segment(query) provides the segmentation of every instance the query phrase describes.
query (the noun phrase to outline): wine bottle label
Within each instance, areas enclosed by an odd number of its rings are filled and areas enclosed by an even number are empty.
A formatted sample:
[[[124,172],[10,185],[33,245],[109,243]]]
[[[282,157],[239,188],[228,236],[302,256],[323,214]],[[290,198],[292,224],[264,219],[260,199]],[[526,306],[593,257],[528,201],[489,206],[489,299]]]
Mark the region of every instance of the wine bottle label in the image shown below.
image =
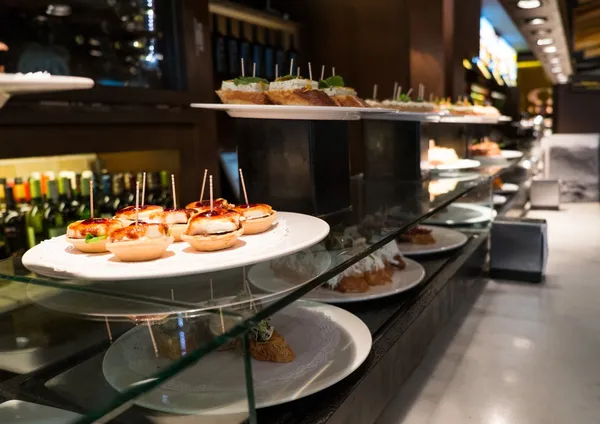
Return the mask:
[[[27,227],[26,232],[27,230],[27,238],[28,246],[29,248],[33,248],[37,243],[36,242],[36,238],[35,229],[32,227]]]
[[[66,234],[66,227],[56,227],[54,228],[49,228],[48,230],[48,234],[50,238],[61,236],[65,234]]]

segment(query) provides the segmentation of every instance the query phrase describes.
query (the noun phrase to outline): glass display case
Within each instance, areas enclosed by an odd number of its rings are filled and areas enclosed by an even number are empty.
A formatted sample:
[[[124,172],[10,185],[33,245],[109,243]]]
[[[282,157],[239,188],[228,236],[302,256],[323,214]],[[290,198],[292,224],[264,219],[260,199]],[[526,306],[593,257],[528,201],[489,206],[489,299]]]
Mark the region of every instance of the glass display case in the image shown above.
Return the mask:
[[[368,182],[357,176],[351,183],[352,208],[345,214],[328,220],[329,233],[306,248],[284,256],[277,255],[278,245],[270,245],[270,260],[195,275],[116,280],[56,278],[30,273],[12,258],[1,263],[2,353],[0,357],[2,401],[17,402],[25,410],[31,402],[73,412],[65,422],[173,422],[185,415],[202,416],[202,422],[226,423],[257,422],[260,409],[260,422],[287,422],[280,409],[344,380],[372,358],[387,322],[394,316],[402,315],[419,297],[436,291],[435,278],[463,251],[485,236],[496,212],[493,203],[493,179],[507,167],[453,175],[434,175],[421,182]],[[293,233],[294,219],[282,213],[276,226],[287,226],[285,235]],[[103,275],[97,264],[86,270]]]

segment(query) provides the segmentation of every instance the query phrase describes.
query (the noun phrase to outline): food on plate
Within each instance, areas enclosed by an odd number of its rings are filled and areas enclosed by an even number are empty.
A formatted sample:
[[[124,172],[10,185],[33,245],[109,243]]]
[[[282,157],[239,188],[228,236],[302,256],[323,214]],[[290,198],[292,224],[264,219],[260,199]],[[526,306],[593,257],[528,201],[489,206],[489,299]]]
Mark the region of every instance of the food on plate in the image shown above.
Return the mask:
[[[389,284],[392,282],[392,276],[395,269],[399,270],[404,269],[406,265],[399,250],[396,242],[392,241],[365,258],[350,267],[335,277],[325,283],[329,289],[344,293],[362,293],[368,291],[371,286],[375,286]],[[341,255],[342,259],[351,257],[351,253],[345,253]]]
[[[269,85],[269,90],[265,92],[266,95],[273,104],[280,105],[322,106],[336,106],[336,103],[323,91],[318,89],[318,82],[303,78],[299,76],[287,75],[277,79]]]
[[[188,319],[178,318],[168,320],[165,322],[152,327],[151,331],[153,331],[156,343],[156,347],[159,355],[173,360],[177,360],[190,353],[196,350],[201,346],[200,341],[200,332],[198,322]]]
[[[435,146],[429,148],[428,153],[428,160],[430,165],[433,166],[447,165],[455,163],[459,160],[455,150],[451,148],[447,148]]]
[[[250,353],[255,360],[282,363],[288,363],[293,361],[295,357],[294,353],[281,334],[277,332],[267,319],[259,322],[256,326],[251,329],[250,336]]]
[[[276,217],[276,211],[273,210],[270,205],[264,204],[243,204],[232,208],[244,218],[242,221],[242,225],[245,235],[258,234],[266,231],[270,229]]]
[[[474,111],[473,106],[468,102],[467,98],[459,97],[455,104],[449,104],[447,109],[451,114],[456,115],[474,115]]]
[[[116,212],[115,218],[121,220],[126,226],[136,222],[136,211],[137,213],[137,218],[139,222],[154,223],[162,223],[162,214],[163,210],[162,206],[148,205],[137,207],[133,206],[128,206]]]
[[[182,241],[181,236],[185,231],[190,218],[198,212],[194,209],[180,208],[173,209],[165,209],[162,214],[162,222],[168,226],[171,234],[176,242]]]
[[[196,201],[191,203],[186,206],[186,209],[194,209],[198,212],[204,212],[210,210],[211,204],[210,200],[202,200],[200,201]],[[234,207],[234,205],[229,203],[226,199],[218,198],[213,201],[213,208],[218,209],[229,209]]]
[[[493,188],[497,190],[502,190],[504,185],[503,180],[499,177],[498,177],[493,180]]]
[[[67,241],[71,243],[77,249],[86,253],[99,253],[107,251],[106,245],[109,237],[112,232],[123,227],[123,223],[119,219],[99,218],[91,218],[85,220],[77,221],[70,224],[67,228]]]
[[[491,118],[497,118],[501,116],[501,115],[500,111],[496,108],[490,105],[483,106],[479,105],[475,105],[474,107],[473,105],[473,113],[478,116],[488,117]]]
[[[160,223],[156,223],[134,222],[132,225],[115,230],[110,234],[106,248],[110,251],[120,260],[124,262],[136,262],[153,260],[162,257],[169,245],[173,243],[174,239],[169,234],[169,230],[167,225]]]
[[[417,226],[412,228],[397,238],[398,242],[410,243],[420,245],[424,245],[435,244],[436,242],[435,238],[433,237],[431,229]]]
[[[243,217],[237,212],[233,210],[219,209],[214,209],[196,214],[190,220],[186,230],[181,236],[182,240],[187,242],[198,251],[214,251],[226,249],[233,246],[244,231],[242,225]]]
[[[493,157],[502,155],[501,149],[497,143],[491,141],[486,137],[482,142],[469,146],[469,150],[472,156],[480,156]]]
[[[271,104],[271,102],[265,94],[265,93],[269,88],[269,84],[267,80],[261,78],[249,76],[245,76],[222,82],[221,89],[216,91],[217,94],[224,104],[256,104],[260,105]]]
[[[340,76],[332,76],[324,80],[320,80],[318,83],[318,88],[322,90],[334,101],[337,106],[352,107],[370,107],[367,103],[358,97],[356,91],[350,87],[346,87],[343,78]]]
[[[425,101],[422,97],[418,97],[414,102],[408,93],[399,93],[395,99],[387,100],[383,100],[383,106],[405,112],[426,113],[436,112],[438,107],[434,103]]]
[[[322,245],[317,245],[294,254],[275,259],[270,262],[270,267],[275,277],[287,282],[298,283],[304,283],[317,276],[326,269],[330,261],[330,255]]]

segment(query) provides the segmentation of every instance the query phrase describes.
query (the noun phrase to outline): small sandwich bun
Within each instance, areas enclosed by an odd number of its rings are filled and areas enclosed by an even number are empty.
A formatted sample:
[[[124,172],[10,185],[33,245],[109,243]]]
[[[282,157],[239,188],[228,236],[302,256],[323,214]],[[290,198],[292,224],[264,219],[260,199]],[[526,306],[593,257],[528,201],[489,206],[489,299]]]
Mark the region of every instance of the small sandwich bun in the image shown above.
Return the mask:
[[[253,104],[268,105],[272,104],[264,92],[237,91],[233,90],[217,90],[216,93],[224,104]]]
[[[169,226],[170,235],[174,238],[174,242],[178,242],[182,241],[181,236],[185,231],[190,218],[198,212],[194,209],[189,209],[168,209],[163,212],[163,223]]]
[[[151,205],[146,205],[144,206],[140,206],[137,210],[138,220],[142,222],[153,223],[162,223],[162,215],[163,209],[161,206]],[[125,226],[136,222],[136,210],[135,206],[128,206],[116,212],[115,218],[121,220]]]
[[[210,210],[211,205],[209,200],[203,200],[201,201],[196,201],[191,203],[186,206],[186,209],[194,209],[198,212],[205,212]],[[218,198],[213,201],[213,209],[230,209],[235,205],[230,204],[227,200],[222,198]]]
[[[241,222],[243,218],[236,212],[232,210],[218,209],[200,213],[192,217],[189,222],[186,231],[181,236],[182,240],[187,242],[198,251],[214,251],[226,249],[233,246],[237,240],[244,232]]]
[[[164,224],[156,224],[140,223],[136,225],[134,224],[113,232],[109,238],[106,248],[120,260],[124,262],[136,262],[153,260],[162,257],[168,247],[174,240],[172,236],[168,236],[168,227]]]
[[[67,227],[67,241],[80,251],[86,253],[102,253],[107,251],[106,245],[108,241],[108,236],[114,231],[123,227],[122,222],[116,219],[100,218],[92,218],[74,222]],[[87,236],[91,236],[100,239],[86,241]]]
[[[248,205],[239,205],[233,209],[246,219],[242,220],[242,225],[245,235],[249,235],[262,233],[270,229],[277,216],[275,211],[268,204],[252,204]]]

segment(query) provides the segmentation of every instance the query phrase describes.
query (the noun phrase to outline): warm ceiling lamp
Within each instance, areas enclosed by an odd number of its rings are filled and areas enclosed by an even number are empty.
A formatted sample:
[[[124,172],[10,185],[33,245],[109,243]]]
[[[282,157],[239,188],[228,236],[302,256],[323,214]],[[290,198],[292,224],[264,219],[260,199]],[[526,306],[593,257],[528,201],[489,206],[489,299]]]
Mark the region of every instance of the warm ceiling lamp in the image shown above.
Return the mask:
[[[551,70],[552,73],[556,73],[557,74],[562,72],[562,70],[560,66],[556,66],[558,67],[553,67]]]
[[[527,20],[526,22],[531,25],[542,25],[546,23],[546,18],[538,17]]]
[[[551,30],[547,29],[539,29],[531,32],[534,35],[541,36],[545,36],[551,34]]]
[[[517,3],[517,7],[521,8],[522,9],[533,9],[537,8],[541,6],[541,1],[539,0],[519,0]]]
[[[550,63],[553,64],[558,64],[560,63],[560,59],[556,57],[555,57],[551,59],[550,58]]]
[[[537,45],[540,46],[545,46],[553,44],[553,40],[550,38],[543,38],[537,40]]]
[[[543,51],[546,53],[555,53],[557,50],[556,46],[546,46],[548,47],[544,47]]]

